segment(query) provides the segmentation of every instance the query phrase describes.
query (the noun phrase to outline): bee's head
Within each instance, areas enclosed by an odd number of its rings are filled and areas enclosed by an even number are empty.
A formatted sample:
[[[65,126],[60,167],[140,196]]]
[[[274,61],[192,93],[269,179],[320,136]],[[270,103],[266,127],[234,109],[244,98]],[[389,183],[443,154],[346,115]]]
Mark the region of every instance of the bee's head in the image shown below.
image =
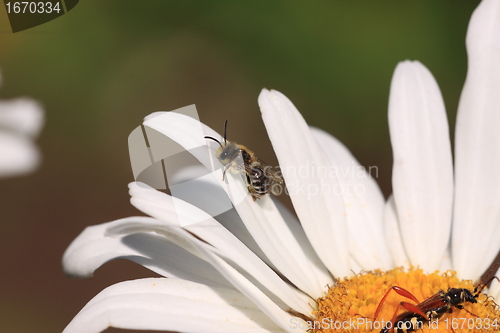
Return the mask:
[[[233,142],[226,141],[224,145],[221,145],[218,149],[217,147],[216,156],[223,165],[226,165],[236,158],[239,153],[239,148],[237,144]]]
[[[220,147],[216,151],[216,156],[223,165],[226,165],[232,161],[235,157],[234,155],[238,153],[238,145],[232,142],[228,142],[226,138],[227,121],[226,119],[224,126],[224,130],[223,143],[216,139],[210,136],[205,136],[206,139],[210,139],[218,143]]]

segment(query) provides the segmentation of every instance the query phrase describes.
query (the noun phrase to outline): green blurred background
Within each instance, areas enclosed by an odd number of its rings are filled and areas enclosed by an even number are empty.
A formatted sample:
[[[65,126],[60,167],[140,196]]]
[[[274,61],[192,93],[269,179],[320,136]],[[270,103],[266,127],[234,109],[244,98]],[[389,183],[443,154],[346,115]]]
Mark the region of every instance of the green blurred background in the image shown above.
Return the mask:
[[[133,180],[128,154],[127,137],[145,115],[158,110],[168,111],[190,104],[196,104],[201,120],[219,132],[227,118],[229,139],[248,146],[271,165],[276,161],[260,116],[257,98],[262,87],[280,90],[294,102],[309,124],[327,130],[347,145],[363,165],[379,167],[378,181],[387,197],[390,191],[392,161],[386,114],[390,80],[396,64],[404,59],[418,59],[431,70],[441,87],[452,128],[466,72],[465,34],[470,16],[479,0],[361,1],[142,1],[82,1],[66,15],[40,26],[13,35],[10,29],[4,7],[0,6],[0,64],[4,80],[0,92],[1,99],[29,96],[39,100],[45,106],[47,122],[38,141],[43,155],[43,163],[37,172],[28,176],[0,180],[0,332],[60,332],[76,313],[98,292],[112,283],[155,274],[131,262],[117,261],[106,264],[91,279],[75,280],[63,275],[60,262],[64,250],[85,226],[139,214],[129,203],[127,184]],[[105,332],[122,332],[111,328]]]

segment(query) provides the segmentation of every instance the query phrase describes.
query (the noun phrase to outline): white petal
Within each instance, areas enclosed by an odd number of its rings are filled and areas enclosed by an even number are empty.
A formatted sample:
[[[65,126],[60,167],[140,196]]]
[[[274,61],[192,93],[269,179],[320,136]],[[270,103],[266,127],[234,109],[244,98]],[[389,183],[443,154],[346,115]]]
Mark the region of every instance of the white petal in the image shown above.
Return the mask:
[[[160,116],[168,112],[164,111],[157,111],[155,112],[154,112],[150,114],[145,117],[144,116],[144,121],[145,121],[155,118],[155,117]]]
[[[199,178],[193,179],[190,170],[195,169],[204,173],[205,167],[201,166],[194,166],[181,169],[177,173],[173,175],[173,182],[186,184],[188,182],[193,185],[190,191],[188,189],[175,192],[175,197],[185,201],[205,211],[209,210],[212,206],[217,205],[217,198],[211,195],[207,195],[207,193],[213,193],[219,185],[206,178]],[[243,223],[240,217],[234,208],[214,217],[219,222],[263,260],[275,270],[276,268],[265,255],[255,241]]]
[[[265,196],[254,202],[245,186],[233,176],[229,174],[228,181],[231,191],[230,196],[237,190],[246,193],[235,195],[239,197],[246,197],[242,200],[232,200],[236,210],[240,216],[247,229],[275,268],[296,286],[315,299],[324,295],[328,285],[332,285],[333,280],[330,274],[312,248],[301,227],[296,221],[285,220],[269,195]]]
[[[294,235],[297,241],[301,246],[306,256],[309,263],[307,264],[304,262],[298,265],[307,265],[303,267],[309,267],[316,276],[319,284],[323,287],[323,291],[325,292],[328,285],[332,286],[331,281],[332,277],[310,243],[302,227],[295,214],[294,214],[283,204],[277,199],[273,198],[273,201],[282,217]],[[313,267],[310,266],[312,263]]]
[[[236,210],[233,209],[220,215],[216,218],[220,223],[241,241],[254,253],[276,271],[277,269],[272,263],[266,256],[262,250],[258,245],[248,230],[245,226]]]
[[[173,228],[163,225],[151,225],[151,231],[155,232],[164,236],[171,241],[212,264],[212,266],[216,269],[235,287],[250,299],[265,313],[276,323],[286,331],[293,332],[293,330],[290,326],[290,315],[283,310],[254,284],[225,261],[219,257],[222,254],[210,244],[200,240],[184,230],[180,228]],[[118,225],[108,231],[112,234],[129,234],[137,231],[147,231],[148,226],[143,223],[138,224],[131,223]],[[310,316],[311,308],[304,311],[299,311]],[[291,289],[288,296],[293,296]],[[256,284],[260,285],[258,279]],[[303,324],[303,321],[299,321]]]
[[[148,232],[121,234],[114,234],[109,231],[121,225],[140,224],[145,229],[150,230],[163,223],[148,217],[131,217],[94,226],[87,227],[71,244],[65,252],[63,258],[63,267],[66,274],[81,277],[90,277],[96,269],[106,262],[120,258],[129,259],[146,267],[157,273],[167,277],[180,278],[200,283],[212,285],[220,285],[229,287],[230,285],[212,266],[184,249],[157,234]]]
[[[335,179],[327,176],[328,164],[318,145],[312,136],[309,128],[299,112],[287,97],[276,91],[263,89],[258,99],[262,114],[263,120],[277,157],[295,210],[309,240],[323,262],[333,275],[339,277],[352,275],[349,269],[348,236],[343,201],[341,196],[335,194],[334,190],[338,185]]]
[[[15,132],[32,136],[37,136],[42,128],[44,121],[44,113],[42,108],[38,102],[28,98],[19,98],[14,100],[0,101],[0,128],[5,127]]]
[[[439,270],[442,272],[448,271],[449,270],[453,270],[453,267],[451,257],[451,251],[448,247],[443,257]]]
[[[206,147],[209,142],[204,136],[211,136],[219,140],[222,138],[214,131],[207,126],[201,123],[197,120],[186,115],[174,112],[167,112],[163,113],[157,112],[151,117],[147,117],[143,124],[148,127],[168,137],[172,140],[181,145],[184,149],[189,151],[194,154],[196,153],[195,149],[202,147]],[[199,154],[195,156],[204,164],[208,158]],[[158,153],[154,160],[158,160],[164,157]],[[208,156],[208,150],[206,150],[206,156]]]
[[[228,182],[233,191],[238,190],[246,193],[244,200],[232,200],[236,210],[241,217],[242,221],[256,242],[273,265],[281,273],[296,286],[315,299],[324,295],[328,285],[332,285],[333,280],[330,274],[312,248],[300,225],[291,220],[285,220],[269,195],[265,196],[254,202],[245,186],[233,176],[229,175]],[[242,198],[242,193],[235,195]]]
[[[315,255],[307,242],[301,243],[299,239],[302,233],[301,228],[291,228],[284,220],[271,199],[267,195],[254,203],[245,185],[238,175],[233,175],[227,171],[226,178],[229,186],[226,190],[234,206],[246,227],[266,256],[276,268],[301,290],[316,298],[324,295],[326,285],[332,284],[333,280],[323,265],[319,262],[313,265]],[[210,164],[196,147],[204,146],[209,142],[204,137],[204,132],[220,140],[220,136],[212,130],[192,118],[173,112],[169,112],[155,117],[146,121],[145,125],[165,135],[178,143],[201,161],[205,165]],[[225,187],[221,175],[215,178]],[[207,196],[212,195],[213,191],[211,191]],[[215,156],[213,150],[211,154]]]
[[[406,268],[410,268],[410,263],[405,250],[400,230],[393,196],[391,195],[388,199],[385,206],[384,215],[384,221],[385,237],[390,251],[392,255],[394,266],[398,267],[402,266]]]
[[[350,256],[349,259],[350,266],[352,271],[356,273],[361,273],[365,272],[365,271],[356,260],[353,256]]]
[[[255,202],[249,197],[244,202],[235,207],[243,217],[254,215],[254,218],[242,218],[246,226],[266,255],[282,274],[300,289],[316,299],[325,295],[328,285],[333,285],[334,281],[329,273],[316,255],[298,222],[290,220],[287,223],[268,194]]]
[[[301,332],[305,333],[307,325],[304,320],[296,317],[290,317],[290,315],[284,311],[253,284],[241,274],[228,264],[214,254],[207,251],[205,258],[215,266],[219,271],[225,277],[241,292],[250,299],[267,315],[278,325],[285,331],[290,333],[297,332]],[[310,316],[309,311],[305,313],[303,311],[302,313]]]
[[[496,0],[483,0],[472,15],[467,35],[468,69],[465,85],[461,96],[457,118],[455,153],[456,185],[452,242],[452,254],[454,268],[462,279],[477,279],[487,268],[500,250],[500,185],[500,138],[499,134],[500,120],[500,2]]]
[[[365,271],[377,269],[387,270],[392,268],[392,260],[385,240],[383,228],[383,220],[384,198],[376,182],[368,172],[359,163],[344,145],[334,137],[319,129],[311,127],[311,132],[318,143],[328,157],[330,164],[330,168],[339,182],[340,187],[339,191],[343,197],[349,234],[349,249],[352,254]]]
[[[220,141],[222,138],[215,131],[191,117],[174,112],[167,112],[163,113],[158,113],[153,117],[148,117],[148,120],[144,122],[153,157],[154,162],[160,161],[166,157],[177,157],[176,152],[171,149],[164,140],[171,140],[178,144],[186,151],[193,155],[206,169],[210,174],[206,177],[212,177],[215,184],[219,184],[223,191],[219,191],[209,194],[215,196],[221,207],[217,213],[222,213],[224,209],[228,210],[232,209],[231,202],[235,206],[249,196],[248,192],[240,176],[236,177],[229,172],[226,173],[224,179],[222,174],[223,166],[215,157],[216,148],[215,144],[211,145],[212,141],[206,139],[205,136],[210,136]],[[228,195],[231,201],[227,200]]]
[[[189,171],[194,168],[204,171],[206,167],[199,166],[197,167],[190,167],[184,168],[174,175],[173,182],[186,184],[188,182],[192,185],[190,188],[186,187],[181,190],[175,192],[175,197],[185,201],[205,211],[209,211],[211,207],[218,204],[217,198],[206,193],[212,193],[218,189],[219,185],[206,178],[193,178]],[[243,223],[240,217],[234,208],[215,216],[215,219],[219,222],[263,260],[274,269],[276,269],[259,247]]]
[[[497,300],[500,299],[500,292],[499,292],[495,295],[492,294],[491,296],[495,299],[493,300]]]
[[[100,332],[109,327],[114,327],[126,329],[179,331],[186,332],[216,332],[253,332],[257,333],[272,332],[283,332],[246,297],[237,291],[221,287],[217,288],[177,279],[150,278],[119,283],[105,289],[89,302],[63,331],[65,333],[85,333]]]
[[[292,308],[300,312],[305,313],[310,312],[311,308],[309,304],[312,300],[307,298],[303,295],[288,285],[259,258],[218,222],[208,215],[204,221],[193,224],[189,224],[184,228],[214,247],[223,258],[240,267],[267,289]],[[145,185],[139,186],[135,183],[131,183],[129,187],[132,198],[131,200],[132,204],[142,211],[170,225],[175,225],[179,215],[188,220],[192,216],[203,213],[196,207],[184,202],[184,205],[177,205],[173,203],[180,200],[149,188],[146,188]]]
[[[0,132],[0,176],[5,177],[25,174],[34,171],[39,164],[40,155],[36,146],[35,146],[30,138],[24,137],[3,132]]]
[[[391,84],[389,107],[389,125],[394,157],[393,176],[392,178],[395,204],[405,248],[412,265],[422,267],[424,271],[431,272],[438,269],[448,244],[451,230],[452,197],[453,193],[453,175],[451,151],[446,114],[440,90],[431,73],[421,63],[407,61],[399,64],[396,69]]]

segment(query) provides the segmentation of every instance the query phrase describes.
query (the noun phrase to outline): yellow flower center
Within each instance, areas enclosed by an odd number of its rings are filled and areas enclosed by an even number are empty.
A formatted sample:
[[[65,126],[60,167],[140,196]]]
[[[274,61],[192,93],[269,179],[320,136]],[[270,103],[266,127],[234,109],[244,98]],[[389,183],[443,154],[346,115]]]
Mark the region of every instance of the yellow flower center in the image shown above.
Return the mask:
[[[449,288],[466,288],[473,294],[474,286],[471,281],[460,281],[456,276],[455,272],[425,274],[419,269],[411,269],[407,272],[400,267],[387,272],[375,271],[336,281],[336,285],[328,289],[328,294],[318,300],[318,310],[314,312],[315,320],[309,324],[312,331],[325,333],[334,332],[354,332],[358,333],[369,332],[380,332],[390,324],[394,316],[409,311],[399,304],[403,302],[418,305],[414,301],[391,290],[380,308],[377,318],[374,318],[376,310],[385,294],[391,287],[396,286],[408,291],[421,303],[442,290],[444,294],[448,292]],[[437,319],[425,320],[422,326],[417,326],[416,315],[408,313],[404,320],[394,323],[394,327],[401,327],[400,331],[394,328],[394,333],[406,332],[431,333],[453,332],[457,333],[474,332],[500,332],[500,310],[491,297],[481,293],[477,298],[477,303],[464,302],[459,304],[465,309],[450,306],[448,311]],[[423,313],[434,309],[429,307],[420,306]],[[444,306],[448,303],[438,301],[437,305]]]

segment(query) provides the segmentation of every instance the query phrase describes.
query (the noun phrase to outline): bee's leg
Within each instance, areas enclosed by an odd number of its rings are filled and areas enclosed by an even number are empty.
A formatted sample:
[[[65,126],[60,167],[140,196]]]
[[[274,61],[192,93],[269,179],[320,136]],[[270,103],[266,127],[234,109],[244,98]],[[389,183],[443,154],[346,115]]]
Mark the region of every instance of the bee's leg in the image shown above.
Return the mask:
[[[251,194],[253,201],[256,201],[260,196],[255,189],[252,184],[250,177],[245,172],[245,178],[248,192]]]
[[[459,309],[463,309],[464,310],[472,316],[478,318],[479,316],[473,313],[461,305],[456,305],[455,307]]]
[[[231,164],[227,164],[224,168],[222,180],[224,181],[226,171],[227,171],[230,165]]]

